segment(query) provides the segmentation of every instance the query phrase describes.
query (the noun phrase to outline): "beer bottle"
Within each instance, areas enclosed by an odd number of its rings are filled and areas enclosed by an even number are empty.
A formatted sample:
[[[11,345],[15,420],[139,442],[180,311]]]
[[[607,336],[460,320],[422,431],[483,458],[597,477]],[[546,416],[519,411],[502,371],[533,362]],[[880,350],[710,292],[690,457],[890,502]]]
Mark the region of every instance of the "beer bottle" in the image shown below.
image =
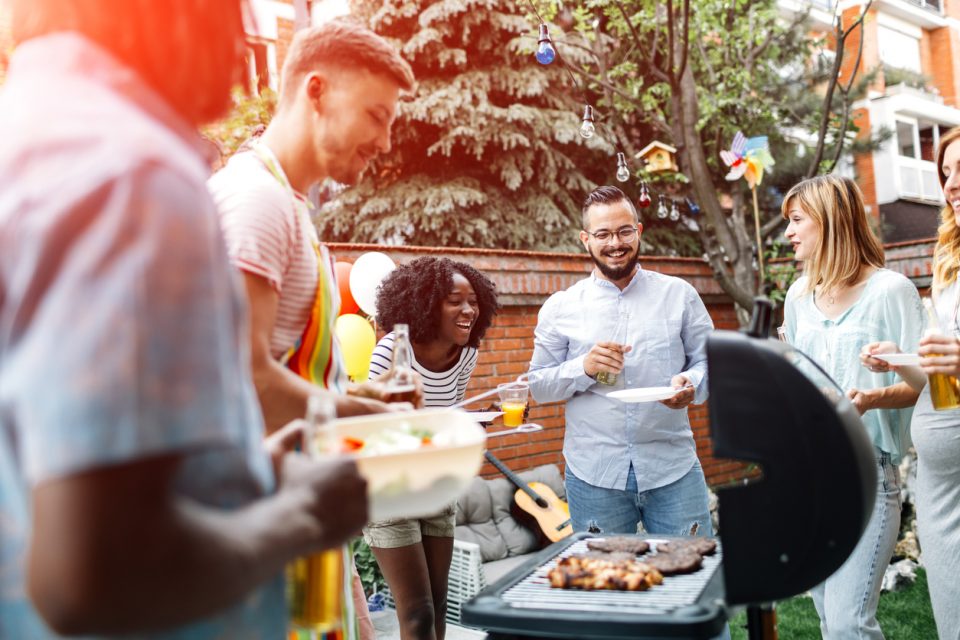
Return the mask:
[[[930,389],[931,403],[935,410],[941,410],[954,409],[960,407],[960,384],[955,376],[942,373],[928,374],[928,381]],[[923,303],[929,317],[929,325],[926,333],[937,335],[942,334],[937,316],[930,298],[924,298]],[[931,354],[927,357],[934,357],[940,354]]]
[[[298,558],[287,565],[286,573],[287,602],[290,616],[291,634],[300,631],[331,634],[344,632],[344,607],[351,595],[347,569],[350,556],[348,548],[344,547],[319,552],[310,556]],[[328,396],[313,395],[309,397],[306,418],[307,425],[304,432],[303,451],[313,459],[339,453],[331,423],[336,417],[336,409],[333,399]]]
[[[613,341],[618,345],[622,352],[623,348],[626,344],[629,321],[629,313],[624,309],[619,312],[618,320]],[[616,384],[618,379],[618,374],[605,371],[598,371],[596,378],[597,382],[605,385],[612,386]]]
[[[394,329],[394,341],[391,368],[385,379],[386,389],[386,401],[391,403],[400,402],[414,402],[416,394],[415,378],[416,374],[413,368],[413,354],[409,334],[409,328],[407,324],[395,324]]]

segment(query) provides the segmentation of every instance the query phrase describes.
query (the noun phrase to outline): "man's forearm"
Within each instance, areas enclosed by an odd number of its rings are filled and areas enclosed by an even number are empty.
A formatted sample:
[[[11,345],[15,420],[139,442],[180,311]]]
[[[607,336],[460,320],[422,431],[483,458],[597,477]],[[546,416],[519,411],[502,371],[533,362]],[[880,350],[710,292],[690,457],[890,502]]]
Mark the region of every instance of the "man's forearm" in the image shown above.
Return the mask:
[[[867,393],[870,409],[900,409],[914,406],[919,395],[919,391],[915,390],[911,385],[906,382],[900,382],[893,385],[877,389],[869,390]]]
[[[272,433],[290,421],[305,417],[308,397],[313,394],[328,393],[334,396],[338,416],[342,417],[367,414],[376,411],[376,402],[370,399],[342,394],[335,394],[309,382],[274,360],[269,360],[254,367],[254,380],[264,417],[267,434]]]
[[[298,497],[297,492],[281,493],[235,511],[215,510],[184,499],[145,495],[138,505],[132,489],[112,494],[113,505],[74,490],[63,491],[52,499],[35,500],[37,509],[28,570],[30,594],[39,612],[57,631],[73,634],[103,634],[126,633],[174,626],[209,615],[238,602],[246,593],[278,574],[289,559],[307,551],[319,537],[302,504],[309,496]],[[74,499],[80,506],[68,506]]]

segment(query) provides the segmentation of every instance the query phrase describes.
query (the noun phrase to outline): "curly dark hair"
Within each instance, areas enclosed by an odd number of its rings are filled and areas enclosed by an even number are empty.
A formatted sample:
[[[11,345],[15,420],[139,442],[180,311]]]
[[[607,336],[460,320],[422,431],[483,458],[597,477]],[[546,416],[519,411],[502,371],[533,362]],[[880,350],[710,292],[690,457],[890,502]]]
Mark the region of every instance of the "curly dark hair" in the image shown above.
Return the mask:
[[[495,285],[490,279],[470,265],[445,258],[423,257],[397,267],[383,281],[378,290],[376,303],[378,323],[385,328],[391,328],[396,324],[409,324],[411,341],[418,343],[427,343],[439,337],[440,311],[442,302],[453,290],[453,275],[458,272],[469,281],[477,296],[479,313],[472,329],[467,345],[476,348],[491,324],[499,308]]]

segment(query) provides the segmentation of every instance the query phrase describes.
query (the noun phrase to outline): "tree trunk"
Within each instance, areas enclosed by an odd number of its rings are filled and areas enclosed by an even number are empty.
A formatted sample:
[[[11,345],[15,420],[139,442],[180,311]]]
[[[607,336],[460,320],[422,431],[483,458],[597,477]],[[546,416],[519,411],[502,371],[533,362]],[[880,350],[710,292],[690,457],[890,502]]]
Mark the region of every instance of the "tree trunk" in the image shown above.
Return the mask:
[[[708,241],[707,249],[708,260],[721,287],[742,308],[747,311],[752,310],[756,286],[756,273],[753,267],[753,256],[749,234],[744,226],[742,216],[736,215],[727,218],[721,207],[717,192],[712,180],[697,127],[699,110],[696,85],[690,65],[687,65],[680,79],[679,86],[672,88],[673,124],[675,139],[682,141],[680,156],[683,171],[690,179],[709,228],[714,232],[716,241],[723,250],[719,253]]]

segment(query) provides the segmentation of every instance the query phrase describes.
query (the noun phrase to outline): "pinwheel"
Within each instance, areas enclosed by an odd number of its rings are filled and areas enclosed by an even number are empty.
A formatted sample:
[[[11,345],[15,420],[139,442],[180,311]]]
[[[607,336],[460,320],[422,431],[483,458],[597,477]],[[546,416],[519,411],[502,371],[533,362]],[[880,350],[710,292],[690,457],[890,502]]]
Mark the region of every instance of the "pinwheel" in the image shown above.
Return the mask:
[[[754,215],[755,223],[758,261],[761,279],[764,275],[764,266],[760,233],[758,202],[756,188],[762,181],[764,170],[768,170],[776,163],[770,153],[767,135],[748,138],[739,130],[735,135],[729,150],[720,150],[720,157],[729,170],[725,178],[729,181],[735,181],[741,178],[745,178],[753,194]]]

